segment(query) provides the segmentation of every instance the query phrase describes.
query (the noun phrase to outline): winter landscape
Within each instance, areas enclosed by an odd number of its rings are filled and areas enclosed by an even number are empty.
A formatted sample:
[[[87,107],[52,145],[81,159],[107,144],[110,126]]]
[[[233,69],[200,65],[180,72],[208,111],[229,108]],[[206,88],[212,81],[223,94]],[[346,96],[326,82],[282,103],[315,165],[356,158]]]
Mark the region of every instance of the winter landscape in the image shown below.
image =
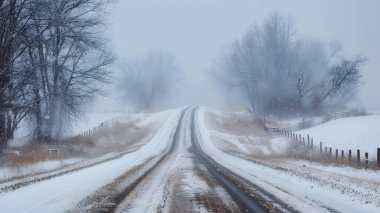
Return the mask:
[[[380,30],[375,27],[379,14],[380,2],[374,0],[330,1],[255,1],[96,0],[0,0],[0,212],[233,212],[380,212],[380,52]]]

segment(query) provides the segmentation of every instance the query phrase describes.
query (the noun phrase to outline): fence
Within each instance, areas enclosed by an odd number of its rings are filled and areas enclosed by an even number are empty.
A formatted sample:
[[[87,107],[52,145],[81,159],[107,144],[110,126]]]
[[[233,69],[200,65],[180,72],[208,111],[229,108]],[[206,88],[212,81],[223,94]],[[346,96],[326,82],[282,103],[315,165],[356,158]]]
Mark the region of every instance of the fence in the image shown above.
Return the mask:
[[[99,125],[95,127],[77,135],[75,136],[78,137],[86,137],[96,135],[106,128],[106,127],[110,127],[113,123],[118,122],[124,119],[124,117],[116,117],[118,118],[113,118],[105,121],[103,122]]]
[[[335,120],[343,118],[351,117],[355,117],[369,115],[369,114],[363,111],[354,110],[356,111],[351,111],[339,112],[331,113],[317,118],[307,119],[309,120],[304,120],[293,126],[286,127],[281,129],[288,131],[297,131],[313,127],[317,125],[323,124],[332,120]]]
[[[336,149],[332,147],[323,146],[323,142],[319,142],[319,147],[315,146],[313,138],[311,138],[308,134],[305,139],[301,134],[297,134],[291,131],[288,131],[277,128],[268,128],[267,131],[284,136],[290,138],[295,145],[298,146],[303,154],[307,154],[308,159],[314,161],[331,162],[343,164],[355,165],[359,167],[371,168],[369,167],[380,169],[380,148],[374,151],[377,155],[374,161],[369,158],[368,152],[364,152],[364,157],[362,160],[361,149],[353,150],[352,149],[346,150],[342,150]],[[356,150],[356,155],[354,154]],[[344,152],[348,151],[348,153]]]
[[[300,122],[300,123],[292,128],[287,128],[283,129],[279,128],[271,128],[265,127],[265,130],[270,133],[274,133],[290,138],[293,143],[299,148],[304,156],[313,161],[332,162],[336,163],[354,165],[360,167],[371,168],[375,168],[380,169],[380,147],[374,150],[376,154],[376,158],[369,158],[368,152],[364,152],[364,156],[361,155],[363,150],[358,149],[356,150],[350,149],[346,150],[342,150],[336,149],[332,147],[327,146],[323,146],[323,142],[319,142],[319,147],[314,142],[313,138],[308,135],[307,134],[306,138],[299,134],[292,132],[312,127],[321,124],[325,123],[331,120],[342,118],[367,115],[367,113],[354,111],[350,112],[335,113],[324,116],[322,116],[319,120],[315,119]]]

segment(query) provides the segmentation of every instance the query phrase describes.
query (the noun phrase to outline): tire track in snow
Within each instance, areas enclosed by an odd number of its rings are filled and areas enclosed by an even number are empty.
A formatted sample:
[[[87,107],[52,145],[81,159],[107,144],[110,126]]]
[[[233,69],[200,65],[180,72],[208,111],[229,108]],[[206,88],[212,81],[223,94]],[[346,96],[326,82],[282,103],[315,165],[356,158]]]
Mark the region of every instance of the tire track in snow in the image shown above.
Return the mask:
[[[195,116],[197,108],[195,108],[192,113],[192,141],[195,148],[195,152],[201,162],[205,165],[209,172],[213,174],[220,182],[223,187],[229,192],[236,202],[243,206],[247,212],[269,212],[267,211],[276,212],[281,212],[285,211],[292,212],[297,212],[295,210],[274,196],[255,184],[250,182],[239,175],[229,170],[218,163],[202,151],[198,139],[198,134],[196,130],[195,123]]]
[[[188,110],[185,115],[181,130],[181,136],[177,142],[176,150],[164,160],[166,161],[147,177],[141,185],[131,197],[127,198],[123,205],[117,210],[129,212],[208,212],[242,212],[243,210],[236,203],[233,199],[224,189],[219,182],[203,165],[196,156],[192,145],[191,132],[191,126],[192,110]]]
[[[141,184],[143,180],[162,164],[165,159],[173,152],[176,146],[177,142],[179,138],[179,133],[182,125],[182,121],[185,113],[187,109],[184,109],[182,112],[175,131],[172,142],[171,142],[169,151],[162,155],[156,156],[151,158],[142,165],[136,166],[117,178],[112,182],[101,188],[91,195],[81,201],[74,209],[68,212],[115,212],[121,203]]]

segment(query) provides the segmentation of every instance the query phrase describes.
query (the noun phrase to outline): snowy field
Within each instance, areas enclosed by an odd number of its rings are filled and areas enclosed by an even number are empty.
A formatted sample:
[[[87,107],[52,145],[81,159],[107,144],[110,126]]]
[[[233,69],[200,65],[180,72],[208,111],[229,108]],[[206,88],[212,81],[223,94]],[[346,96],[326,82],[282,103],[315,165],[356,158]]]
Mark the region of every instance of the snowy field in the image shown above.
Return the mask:
[[[308,134],[313,138],[315,143],[323,142],[323,146],[331,147],[334,149],[353,150],[360,149],[362,153],[368,152],[370,158],[375,158],[377,153],[377,148],[380,148],[380,139],[379,135],[380,125],[380,114],[373,114],[373,115],[357,117],[345,118],[340,119],[331,121],[321,125],[316,126],[312,128],[306,129],[296,132],[298,134],[305,136]]]
[[[149,142],[154,135],[155,132],[162,126],[165,121],[176,110],[167,110],[162,112],[152,113],[132,113],[128,114],[124,113],[89,113],[87,119],[78,124],[79,126],[75,133],[80,133],[97,126],[102,122],[115,118],[120,119],[118,126],[111,126],[108,132],[103,133],[103,135],[92,138],[92,141],[95,146],[89,147],[84,147],[84,153],[80,156],[75,157],[71,156],[55,159],[43,159],[39,161],[31,163],[26,162],[26,163],[11,165],[0,165],[0,181],[11,178],[27,175],[47,172],[78,164],[85,163],[96,162],[96,159],[91,160],[93,157],[99,159],[104,156],[108,156],[109,154],[116,155],[121,151],[125,149],[136,149]],[[19,151],[13,151],[14,154],[20,155]],[[66,148],[64,144],[62,149]]]
[[[238,174],[269,192],[301,212],[379,212],[380,208],[380,184],[379,179],[380,175],[379,171],[329,166],[317,163],[278,157],[280,158],[256,158],[257,153],[244,148],[239,153],[239,148],[233,148],[234,146],[241,147],[241,142],[239,139],[241,132],[234,130],[226,132],[222,130],[224,135],[228,135],[223,139],[232,146],[221,145],[216,139],[215,134],[218,130],[212,128],[205,115],[211,111],[225,119],[232,115],[229,113],[216,112],[208,108],[202,108],[198,113],[197,119],[199,123],[198,132],[202,149],[215,160],[230,170]],[[370,123],[361,123],[362,126],[368,125],[378,121],[379,117],[375,116],[370,119],[362,116],[362,119]],[[277,140],[270,140],[269,144],[275,143]],[[268,145],[263,145],[265,150]],[[243,130],[246,126],[240,126]],[[236,125],[235,129],[240,129]],[[352,123],[357,124],[354,120]]]

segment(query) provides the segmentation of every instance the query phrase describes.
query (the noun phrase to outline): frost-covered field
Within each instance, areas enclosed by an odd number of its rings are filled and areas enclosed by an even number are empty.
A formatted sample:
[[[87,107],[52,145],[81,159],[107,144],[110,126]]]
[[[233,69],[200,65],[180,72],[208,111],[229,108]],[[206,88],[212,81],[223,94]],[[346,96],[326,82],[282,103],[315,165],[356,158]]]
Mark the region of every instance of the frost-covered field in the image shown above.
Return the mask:
[[[27,175],[47,172],[59,169],[82,162],[87,163],[90,159],[102,157],[113,153],[115,154],[128,148],[132,148],[136,149],[147,143],[153,137],[155,132],[161,127],[164,122],[173,112],[173,109],[156,113],[132,113],[128,114],[124,113],[90,113],[87,119],[78,124],[79,126],[75,133],[80,133],[99,125],[102,122],[115,118],[121,119],[115,126],[111,125],[109,130],[101,135],[91,138],[92,145],[88,146],[72,143],[67,145],[63,144],[58,148],[61,152],[61,156],[57,156],[54,152],[52,158],[42,158],[33,162],[28,162],[27,157],[23,157],[24,153],[35,152],[32,150],[20,152],[18,151],[11,151],[21,159],[25,159],[18,163],[12,162],[7,162],[15,158],[10,158],[10,160],[4,160],[0,168],[0,181],[6,179]],[[80,153],[76,155],[62,155],[66,149],[75,150]],[[42,148],[38,148],[40,153]],[[14,147],[12,149],[18,149]]]
[[[344,118],[327,122],[327,123],[320,125],[307,129],[296,132],[298,134],[305,135],[309,134],[313,138],[315,142],[319,143],[321,141],[323,142],[323,146],[331,147],[334,149],[353,150],[360,149],[362,153],[368,152],[370,158],[375,158],[377,153],[377,148],[380,148],[380,139],[379,135],[380,127],[380,114],[373,114],[373,115],[357,117]]]
[[[207,108],[203,108],[198,114],[199,130],[202,140],[201,146],[212,158],[232,171],[251,181],[277,197],[301,212],[328,212],[332,210],[340,212],[380,212],[380,171],[339,167],[295,159],[285,156],[275,156],[274,152],[264,151],[274,147],[284,151],[288,143],[283,138],[275,139],[269,138],[244,122],[244,118],[240,115],[245,112],[235,113],[235,117],[242,122],[239,128],[238,122],[230,119],[234,113],[226,113]],[[362,117],[362,126],[377,123],[378,116],[371,117]],[[221,126],[214,126],[212,119],[216,116],[224,122],[224,126],[232,126],[229,131]],[[252,132],[259,132],[258,137],[248,136],[245,132],[248,126]],[[356,124],[357,121],[352,121],[351,125]],[[266,155],[261,153],[271,153]]]

